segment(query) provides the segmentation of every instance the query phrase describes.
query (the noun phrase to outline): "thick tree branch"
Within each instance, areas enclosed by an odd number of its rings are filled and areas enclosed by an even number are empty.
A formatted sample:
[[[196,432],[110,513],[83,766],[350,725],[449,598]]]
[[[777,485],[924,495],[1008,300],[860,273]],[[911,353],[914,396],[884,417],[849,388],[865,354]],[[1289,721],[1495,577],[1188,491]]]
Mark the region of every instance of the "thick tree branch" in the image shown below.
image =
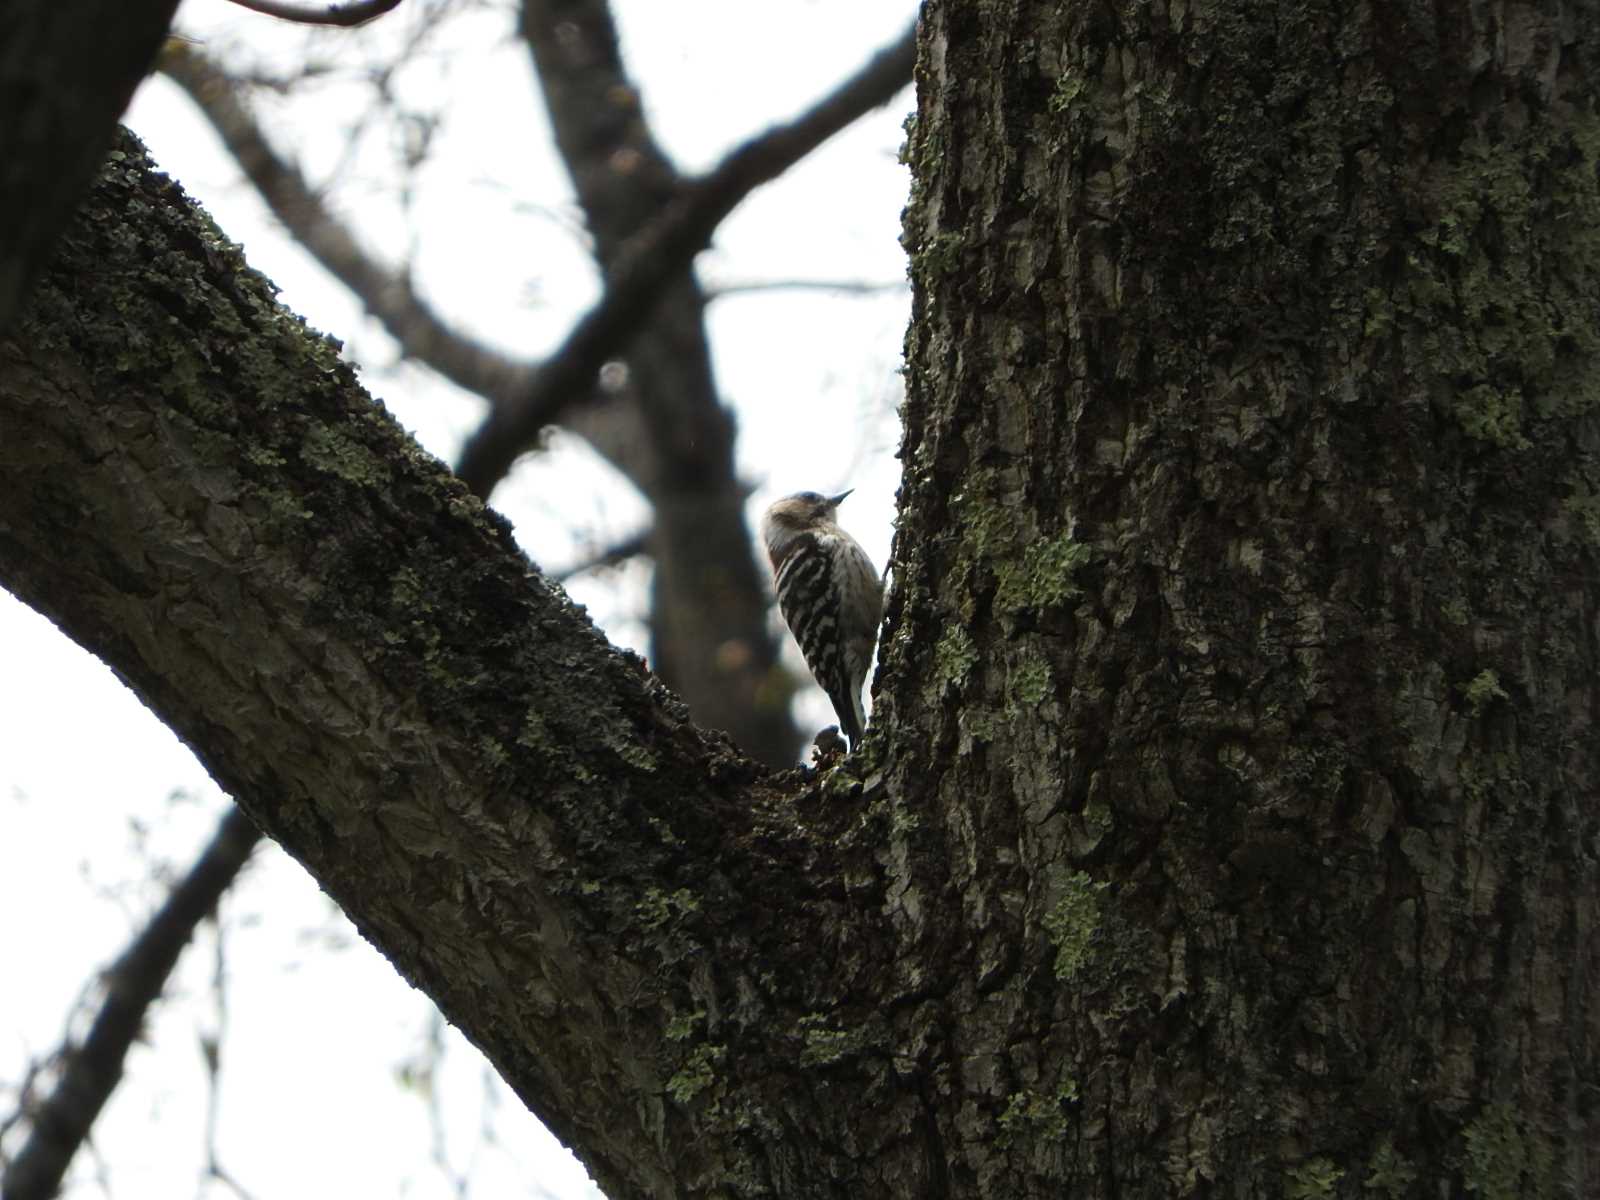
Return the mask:
[[[0,333],[6,329],[34,274],[47,261],[55,236],[66,223],[104,155],[117,121],[164,39],[178,0],[12,0],[0,5],[0,219]]]
[[[755,766],[690,726],[681,707],[632,657],[616,653],[516,549],[507,531],[361,393],[331,347],[311,339],[129,140],[99,185],[13,341],[0,343],[0,581],[109,663],[196,752],[222,787],[312,872],[370,940],[484,1050],[511,1085],[616,1196],[673,1194],[682,1178],[740,1173],[776,1186],[761,1129],[814,1130],[819,1147],[842,1147],[847,1132],[800,1062],[801,1017],[829,999],[785,991],[818,952],[838,963],[828,988],[860,987],[867,959],[882,961],[881,945],[860,956],[829,948],[839,903],[803,880],[822,848],[787,807],[775,808]],[[772,1020],[795,1036],[771,1041]]]
[[[236,879],[262,835],[238,808],[230,808],[199,858],[104,977],[105,998],[82,1043],[62,1047],[53,1068],[58,1079],[49,1094],[22,1114],[30,1126],[29,1136],[0,1177],[0,1194],[10,1200],[47,1200],[56,1195],[69,1164],[122,1075],[126,1055],[141,1030],[147,1009],[155,1002],[199,922],[212,913],[220,897]]]
[[[862,114],[885,103],[910,80],[914,56],[914,31],[909,31],[803,117],[749,141],[726,157],[708,176],[689,182],[659,219],[628,244],[609,274],[605,296],[575,326],[559,350],[538,369],[528,390],[514,404],[495,409],[465,447],[458,473],[482,496],[515,457],[574,400],[586,394],[604,361],[622,351],[627,338],[675,278],[687,269],[724,217],[754,188],[774,178]]]

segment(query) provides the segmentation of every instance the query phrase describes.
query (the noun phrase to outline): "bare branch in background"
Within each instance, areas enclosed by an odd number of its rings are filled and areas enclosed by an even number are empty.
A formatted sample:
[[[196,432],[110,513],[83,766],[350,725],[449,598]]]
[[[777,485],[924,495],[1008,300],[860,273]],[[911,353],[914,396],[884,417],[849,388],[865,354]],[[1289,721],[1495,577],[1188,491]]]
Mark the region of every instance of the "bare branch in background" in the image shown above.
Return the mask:
[[[221,1100],[221,1069],[223,1048],[228,1038],[229,1014],[225,942],[219,926],[214,942],[210,990],[215,1002],[215,1026],[200,1033],[200,1047],[204,1062],[207,1090],[204,1132],[205,1154],[205,1176],[224,1185],[240,1200],[253,1200],[251,1194],[223,1165],[218,1152],[218,1130]]]
[[[252,11],[294,23],[325,26],[352,27],[366,23],[398,7],[402,0],[353,0],[349,3],[331,5],[324,8],[312,8],[277,0],[228,0],[233,4]]]
[[[162,57],[159,69],[187,92],[215,128],[244,173],[291,236],[358,297],[400,345],[403,354],[428,365],[459,386],[488,398],[491,402],[531,376],[531,367],[512,361],[448,325],[413,288],[409,277],[372,257],[360,245],[351,231],[329,211],[319,192],[310,185],[298,168],[275,151],[241,98],[236,83],[195,46],[173,42]]]
[[[861,115],[889,101],[911,78],[915,55],[914,28],[875,56],[864,68],[800,119],[765,133],[733,151],[711,174],[689,182],[660,218],[627,245],[611,272],[603,299],[576,324],[559,350],[538,369],[527,392],[510,405],[495,408],[465,446],[458,473],[478,495],[485,495],[519,453],[572,402],[588,394],[599,368],[622,348],[670,283],[686,270],[723,219],[754,188],[774,178]]]
[[[364,249],[350,228],[334,214],[296,166],[278,153],[241,97],[242,85],[194,45],[174,43],[162,57],[160,70],[185,91],[216,130],[254,188],[290,236],[355,296],[398,344],[402,355],[497,406],[526,391],[536,370],[533,363],[514,360],[449,325],[413,288],[408,275],[385,264]],[[566,424],[643,492],[650,495],[656,473],[651,456],[640,451],[644,433],[629,406],[606,401],[599,392],[594,403],[575,413]]]
[[[413,288],[408,276],[371,258],[295,167],[274,151],[227,75],[194,46],[174,42],[162,58],[161,69],[190,95],[212,123],[259,193],[293,237],[359,298],[411,358],[429,365],[450,381],[491,401],[491,415],[467,445],[458,471],[474,490],[485,497],[523,450],[576,399],[593,395],[593,375],[620,349],[673,278],[685,270],[724,217],[751,190],[778,175],[852,120],[891,98],[909,79],[914,50],[910,31],[801,119],[745,143],[707,177],[684,184],[681,195],[654,224],[624,246],[603,299],[578,323],[559,352],[539,368],[515,362],[450,327]]]
[[[30,1127],[28,1138],[0,1175],[0,1194],[8,1200],[47,1200],[56,1195],[71,1158],[83,1144],[98,1113],[121,1079],[125,1058],[143,1023],[145,1012],[160,993],[200,920],[213,911],[220,897],[239,874],[262,835],[240,809],[230,808],[204,852],[134,941],[104,975],[105,1000],[81,1044],[64,1046],[57,1056],[53,1091],[21,1114]]]
[[[579,575],[593,570],[619,566],[636,557],[648,553],[653,530],[646,528],[614,544],[603,551],[571,566],[552,577],[563,584]]]
[[[753,560],[744,507],[749,495],[735,463],[736,421],[722,402],[711,354],[704,295],[693,272],[684,269],[671,281],[600,371],[601,389],[565,410],[561,424],[578,428],[595,414],[597,395],[607,397],[613,436],[633,428],[634,478],[653,509],[649,613],[650,663],[663,679],[687,698],[700,723],[728,730],[752,755],[774,766],[791,764],[798,742],[771,628],[764,577]],[[687,182],[652,134],[643,98],[623,62],[617,30],[606,0],[523,0],[519,28],[532,56],[556,143],[579,201],[603,278],[611,280],[628,247],[682,197]]]

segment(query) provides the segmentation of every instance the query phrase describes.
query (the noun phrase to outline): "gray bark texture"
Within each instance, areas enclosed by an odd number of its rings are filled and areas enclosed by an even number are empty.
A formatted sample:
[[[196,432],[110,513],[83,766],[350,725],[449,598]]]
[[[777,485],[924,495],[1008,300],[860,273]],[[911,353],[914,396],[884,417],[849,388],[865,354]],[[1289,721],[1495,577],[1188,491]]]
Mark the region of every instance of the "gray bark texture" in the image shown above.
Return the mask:
[[[907,236],[916,276],[898,569],[880,706],[893,746],[885,793],[915,813],[915,828],[888,843],[906,986],[938,1000],[937,1041],[919,1046],[952,1195],[1591,1196],[1600,1193],[1596,978],[1596,592],[1600,233],[1597,4],[947,3],[924,8]]]
[[[113,665],[417,986],[428,992],[616,1197],[1587,1197],[1600,1186],[1595,970],[1596,446],[1600,127],[1591,80],[1598,7],[1155,6],[1111,0],[1099,5],[932,3],[924,11],[906,237],[915,270],[901,520],[874,727],[861,750],[825,776],[767,774],[700,730],[635,660],[611,650],[458,482],[410,444],[179,193],[123,145],[0,359],[0,580]]]

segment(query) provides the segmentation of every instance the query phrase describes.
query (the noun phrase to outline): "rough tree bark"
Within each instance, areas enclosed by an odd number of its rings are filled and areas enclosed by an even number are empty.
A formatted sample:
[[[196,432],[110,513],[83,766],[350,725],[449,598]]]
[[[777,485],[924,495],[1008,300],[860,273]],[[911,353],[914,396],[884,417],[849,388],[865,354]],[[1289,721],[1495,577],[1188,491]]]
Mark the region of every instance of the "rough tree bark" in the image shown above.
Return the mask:
[[[1595,5],[949,3],[925,8],[908,235],[919,285],[911,338],[899,583],[886,665],[893,737],[886,792],[915,802],[916,830],[890,843],[909,980],[939,1001],[932,1087],[952,1192],[971,1195],[1593,1195],[1600,1186],[1596,980],[1596,468],[1600,202]]]
[[[874,734],[829,776],[767,776],[691,728],[669,698],[550,592],[473,500],[394,431],[218,241],[130,157],[114,165],[16,341],[0,345],[0,577],[116,667],[573,1147],[613,1196],[1588,1196],[1600,1175],[1595,1052],[1595,560],[1600,531],[1594,461],[1600,140],[1590,70],[1600,7],[1155,6],[1109,0],[1101,5],[930,3],[924,17],[908,240],[917,274],[898,563]]]

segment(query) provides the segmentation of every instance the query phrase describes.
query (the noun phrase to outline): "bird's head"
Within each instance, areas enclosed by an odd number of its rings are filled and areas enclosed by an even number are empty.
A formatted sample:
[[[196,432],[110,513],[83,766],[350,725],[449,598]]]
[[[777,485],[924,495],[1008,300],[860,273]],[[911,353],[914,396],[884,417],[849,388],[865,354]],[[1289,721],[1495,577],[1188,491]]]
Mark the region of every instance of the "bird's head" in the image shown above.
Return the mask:
[[[848,491],[828,498],[816,492],[804,491],[787,496],[777,501],[767,509],[766,520],[791,529],[804,529],[835,521],[836,508],[852,492]]]
[[[840,503],[851,493],[852,489],[831,497],[809,491],[795,493],[775,501],[766,511],[761,522],[762,537],[769,550],[775,553],[792,538],[798,535],[836,524],[836,511]]]

